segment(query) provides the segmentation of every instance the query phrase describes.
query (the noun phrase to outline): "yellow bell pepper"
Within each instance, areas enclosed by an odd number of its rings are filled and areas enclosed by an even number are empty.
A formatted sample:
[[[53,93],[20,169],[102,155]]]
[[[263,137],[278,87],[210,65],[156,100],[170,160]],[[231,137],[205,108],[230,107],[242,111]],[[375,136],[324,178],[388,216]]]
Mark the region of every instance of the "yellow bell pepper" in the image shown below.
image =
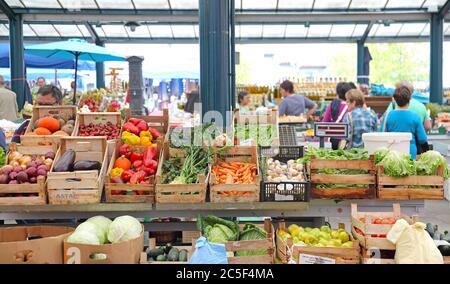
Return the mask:
[[[122,135],[122,139],[124,144],[132,145],[139,145],[141,141],[141,139],[137,135],[130,133],[125,135]]]
[[[140,145],[143,146],[151,146],[152,144],[151,138],[149,137],[143,136],[145,137],[141,137],[140,140],[141,141]]]
[[[111,171],[111,175],[112,177],[121,176],[124,170],[125,169],[119,168],[113,168]]]
[[[149,137],[150,140],[154,139],[153,138],[150,132],[148,131],[141,131],[139,135],[141,139],[142,138],[145,137]]]
[[[122,134],[122,138],[126,137],[132,134],[131,132],[127,131],[123,131]]]

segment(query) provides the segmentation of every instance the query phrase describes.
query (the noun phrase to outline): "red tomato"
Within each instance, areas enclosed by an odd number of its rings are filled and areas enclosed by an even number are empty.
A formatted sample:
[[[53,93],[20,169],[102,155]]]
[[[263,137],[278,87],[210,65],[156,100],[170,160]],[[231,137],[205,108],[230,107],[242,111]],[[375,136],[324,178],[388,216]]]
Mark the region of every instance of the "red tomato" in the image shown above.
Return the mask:
[[[114,195],[121,195],[122,191],[121,193],[121,190],[111,190],[111,194]]]
[[[381,238],[386,238],[387,235],[385,234],[381,234],[377,236]]]
[[[371,222],[374,224],[382,224],[382,219],[378,218],[375,219]]]
[[[390,220],[387,218],[381,220],[381,224],[391,224]]]

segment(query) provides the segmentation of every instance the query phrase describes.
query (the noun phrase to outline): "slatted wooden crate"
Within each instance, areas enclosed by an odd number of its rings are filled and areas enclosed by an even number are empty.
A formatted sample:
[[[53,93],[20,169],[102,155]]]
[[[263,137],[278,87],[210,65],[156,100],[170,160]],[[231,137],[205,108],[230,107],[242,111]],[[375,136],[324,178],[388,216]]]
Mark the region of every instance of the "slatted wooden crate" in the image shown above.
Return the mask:
[[[20,136],[21,144],[26,145],[37,145],[41,146],[50,145],[54,143],[59,145],[63,136],[57,135],[27,135],[34,131],[34,125],[37,120],[44,117],[51,116],[58,116],[62,118],[67,121],[67,120],[71,119],[75,120],[74,130],[71,136],[75,136],[75,127],[77,123],[77,110],[76,106],[65,105],[51,106],[39,106],[35,105],[33,108],[33,114],[29,124],[26,130],[25,135]]]
[[[141,116],[131,115],[131,113],[130,109],[126,109],[126,116],[127,122],[129,118],[136,118],[141,119],[147,122],[149,126],[149,127],[153,128],[157,130],[164,136],[167,132],[168,134],[169,118],[169,113],[167,108],[166,107],[163,111],[162,115],[157,115]]]
[[[73,136],[79,136],[80,125],[88,125],[91,123],[95,125],[106,125],[107,122],[111,122],[113,125],[117,125],[121,127],[121,112],[94,112],[86,113],[78,112]],[[120,128],[119,131],[119,136],[115,139],[120,139]]]
[[[211,172],[210,187],[210,198],[212,203],[236,203],[255,202],[259,202],[260,196],[260,184],[259,167],[257,149],[255,146],[239,146],[228,149],[225,153],[216,155],[214,162],[214,165],[218,165],[222,162],[237,162],[252,163],[256,165],[257,175],[252,184],[219,184],[215,175]],[[248,195],[234,195],[233,192],[248,192]]]
[[[299,258],[301,254],[303,254],[320,257],[331,259],[333,261],[337,264],[358,264],[360,261],[360,250],[359,241],[352,239],[353,243],[353,247],[349,248],[335,247],[323,247],[301,246],[297,246],[293,244],[293,239],[289,238],[285,241],[280,238],[276,232],[276,240],[277,256],[282,263],[288,263],[291,259],[297,263],[299,263]],[[285,222],[278,222],[278,230],[282,230],[287,231]],[[344,228],[343,223],[339,227]]]
[[[361,247],[361,263],[364,264],[395,264],[395,250],[391,250],[367,249]]]
[[[46,186],[46,177],[39,176],[36,184],[0,184],[0,205],[41,205],[47,203]],[[44,155],[49,152],[57,153],[57,148],[56,143],[49,146],[23,146],[12,143],[10,146],[10,150],[16,150],[25,155]]]
[[[414,176],[395,178],[397,177],[389,177],[384,174],[384,168],[379,165],[377,172],[378,198],[385,200],[440,200],[444,199],[444,180],[442,167],[438,168],[438,176]]]
[[[66,137],[61,140],[61,146],[59,151],[55,158],[55,164],[63,154],[70,149],[76,151],[76,156],[75,161],[84,160],[98,161],[103,165],[99,172],[95,170],[91,171],[59,172],[49,172],[47,179],[47,191],[50,204],[86,204],[99,203],[101,199],[104,183],[104,179],[108,166],[107,144],[106,137]]]
[[[146,185],[140,184],[116,184],[111,182],[111,171],[114,167],[115,161],[117,157],[119,157],[118,151],[122,143],[117,143],[116,148],[111,158],[105,179],[105,197],[107,203],[155,203],[155,176],[151,176],[149,180],[150,184]],[[146,147],[147,146],[131,146],[131,151],[138,151],[143,153]],[[125,191],[128,193],[126,195],[116,194],[112,194],[116,191]],[[158,145],[157,152],[157,157],[160,158],[160,145]]]
[[[368,160],[325,160],[312,158],[310,164],[310,173],[312,185],[312,197],[316,199],[372,199],[376,197],[376,182],[375,169],[373,157]],[[322,174],[317,172],[323,169],[337,169],[360,170],[367,170],[369,174],[355,174],[351,175],[331,174]],[[319,188],[317,184],[338,184],[361,185],[367,185],[363,187],[335,188]]]
[[[148,255],[144,252],[142,252],[141,255],[140,260],[140,264],[188,264],[188,261],[164,261],[148,260]],[[188,253],[187,259],[189,260],[193,253],[195,249],[195,243],[194,245],[180,246],[173,246],[173,247],[178,249],[179,250],[185,249]],[[154,238],[150,238],[148,248],[153,249],[157,247],[156,244],[156,239]]]
[[[155,187],[156,195],[156,203],[201,203],[205,202],[206,198],[206,194],[208,185],[209,175],[209,169],[207,175],[199,175],[198,178],[199,183],[193,184],[162,184],[163,169],[163,165],[164,161],[170,158],[168,143],[164,143],[161,153],[157,172],[156,177],[156,183]]]

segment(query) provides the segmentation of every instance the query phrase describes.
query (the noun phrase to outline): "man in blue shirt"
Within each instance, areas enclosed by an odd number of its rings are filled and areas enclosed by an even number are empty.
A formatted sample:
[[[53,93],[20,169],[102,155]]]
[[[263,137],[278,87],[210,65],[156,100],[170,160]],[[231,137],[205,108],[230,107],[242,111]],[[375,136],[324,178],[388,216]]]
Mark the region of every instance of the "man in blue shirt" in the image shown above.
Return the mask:
[[[294,94],[294,87],[292,82],[286,80],[280,84],[280,92],[283,98],[283,100],[279,107],[279,116],[298,116],[305,113],[305,108],[309,109],[306,115],[307,118],[311,116],[317,108],[317,104],[301,95]]]
[[[377,117],[375,114],[364,107],[365,103],[364,95],[360,90],[352,89],[346,93],[346,97],[349,111],[344,118],[344,122],[349,124],[348,148],[358,148],[363,147],[362,135],[365,133],[376,132],[377,128]]]
[[[380,131],[385,132],[408,132],[412,134],[412,138],[410,142],[410,153],[411,159],[415,160],[417,153],[417,147],[427,143],[427,137],[424,126],[418,114],[408,110],[412,94],[410,88],[403,86],[396,89],[394,93],[394,99],[398,106],[397,109],[387,113],[382,120],[380,127]]]

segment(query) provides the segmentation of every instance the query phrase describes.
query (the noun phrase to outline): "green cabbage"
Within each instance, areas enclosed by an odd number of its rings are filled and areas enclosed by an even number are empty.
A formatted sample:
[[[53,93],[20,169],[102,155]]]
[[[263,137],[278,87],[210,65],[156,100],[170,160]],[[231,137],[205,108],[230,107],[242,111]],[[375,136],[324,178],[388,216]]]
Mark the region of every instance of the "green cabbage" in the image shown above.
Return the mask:
[[[76,231],[70,235],[67,240],[68,243],[87,244],[92,245],[100,245],[100,242],[96,234],[92,232],[88,231]]]
[[[101,233],[101,235],[99,238],[101,242],[102,243],[103,243],[107,240],[107,236],[109,228],[109,227],[112,222],[111,220],[103,216],[95,216],[90,218],[84,223],[90,223],[96,226]]]
[[[226,220],[215,216],[210,215],[208,216],[199,216],[197,219],[197,228],[202,234],[205,237],[210,241],[212,241],[211,238],[215,240],[221,240],[225,239],[225,241],[235,241],[239,239],[239,227],[237,223],[233,221]],[[224,236],[218,236],[222,234]]]
[[[240,240],[262,240],[266,239],[267,235],[267,232],[259,227],[253,224],[246,224],[243,230],[240,235]],[[236,252],[236,256],[247,256],[264,255],[267,253],[267,249],[254,249],[256,250],[252,250],[238,251]]]
[[[416,162],[417,174],[420,175],[438,175],[439,166],[442,166],[444,178],[446,179],[449,177],[448,168],[446,160],[439,152],[435,151],[428,151],[420,155],[420,159]]]
[[[92,233],[96,235],[98,240],[100,244],[104,244],[106,240],[106,236],[104,231],[99,227],[93,223],[88,222],[84,222],[77,227],[75,231],[86,231]]]
[[[414,175],[416,174],[416,169],[414,161],[411,160],[409,154],[401,154],[395,151],[390,151],[379,164],[384,167],[384,175],[392,177],[404,177]]]
[[[124,216],[118,217],[110,224],[108,234],[108,240],[112,243],[117,243],[125,241],[132,240],[137,238],[141,235],[142,231],[142,226],[140,222],[135,218],[131,216]]]
[[[227,235],[228,234],[229,234],[231,230],[229,230],[226,226],[217,224],[215,225],[214,225],[208,233],[208,241],[212,242],[213,243],[224,243],[230,240]]]

